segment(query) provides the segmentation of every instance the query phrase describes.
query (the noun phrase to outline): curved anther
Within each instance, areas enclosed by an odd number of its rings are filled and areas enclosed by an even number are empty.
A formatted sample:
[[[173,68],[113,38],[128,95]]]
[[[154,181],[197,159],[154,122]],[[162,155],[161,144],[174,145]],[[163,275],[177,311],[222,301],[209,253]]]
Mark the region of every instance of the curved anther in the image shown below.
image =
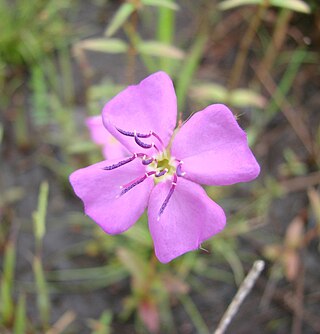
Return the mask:
[[[186,175],[186,172],[182,172],[182,167],[183,161],[180,161],[177,167],[176,168],[176,173],[178,177],[182,177]]]
[[[160,177],[166,174],[169,170],[166,168],[163,169],[163,170],[155,174],[155,177]]]
[[[116,126],[117,131],[126,136],[134,137],[136,136],[140,138],[147,138],[151,137],[152,134],[153,136],[153,132],[150,131],[149,133],[145,134],[139,133],[135,131],[134,132],[128,131],[123,130],[117,127]]]
[[[118,130],[117,131],[126,136],[133,137],[135,138],[136,143],[140,146],[144,148],[148,148],[155,147],[155,148],[159,153],[159,150],[154,143],[150,144],[147,144],[138,139],[141,138],[149,138],[152,136],[156,138],[159,142],[163,149],[164,148],[165,148],[163,143],[161,139],[155,132],[151,131],[150,132],[145,134],[137,132],[136,130],[132,131],[126,131],[121,129],[117,127],[114,127]]]
[[[132,156],[115,164],[110,165],[112,166],[108,166],[101,168],[104,170],[112,170],[120,167],[130,162],[139,157],[141,157],[146,156],[142,153],[136,153]]]
[[[135,142],[141,147],[147,149],[148,149],[154,146],[153,143],[149,144],[142,142],[137,135],[134,135]]]
[[[149,144],[145,143],[138,138],[138,136],[135,136],[134,138],[136,143],[141,147],[147,149],[149,149],[153,147],[155,148],[157,152],[160,152],[158,148],[157,147],[153,141],[151,144]]]
[[[152,157],[148,158],[144,158],[142,161],[143,166],[144,165],[148,165],[155,161],[156,160]]]
[[[160,209],[158,214],[157,221],[159,221],[164,211],[167,206],[170,199],[174,191],[177,184],[177,176],[178,175],[174,174],[172,184],[168,194],[165,199]]]

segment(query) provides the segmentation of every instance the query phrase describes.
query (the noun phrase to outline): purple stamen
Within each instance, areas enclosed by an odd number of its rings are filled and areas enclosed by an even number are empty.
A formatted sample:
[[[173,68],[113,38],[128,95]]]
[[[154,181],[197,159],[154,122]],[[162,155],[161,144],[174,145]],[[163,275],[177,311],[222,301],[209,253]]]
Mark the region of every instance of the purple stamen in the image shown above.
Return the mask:
[[[161,171],[155,174],[155,177],[160,177],[164,175],[168,172],[168,169],[166,168]]]
[[[136,136],[140,138],[148,138],[154,133],[150,132],[148,134],[144,134],[135,132],[126,131],[121,129],[117,127],[115,128],[122,134],[126,136],[134,137]]]
[[[149,144],[145,143],[140,140],[136,135],[134,138],[136,143],[141,147],[147,149],[154,147],[158,153],[159,152],[160,152],[156,145],[155,145],[153,141],[151,144]]]
[[[135,141],[139,146],[143,148],[148,149],[154,146],[153,145],[152,143],[150,144],[145,143],[140,140],[136,134],[134,137]]]
[[[125,194],[130,190],[136,186],[141,183],[147,178],[155,173],[154,171],[150,171],[152,172],[145,173],[143,177],[138,178],[123,186],[121,186],[121,189],[124,189],[121,192],[117,197],[117,198],[124,195]]]
[[[139,157],[145,157],[146,155],[142,153],[135,153],[132,157],[128,158],[117,163],[110,166],[103,167],[102,169],[105,170],[112,170],[122,166],[130,162]]]
[[[155,159],[152,157],[145,159],[142,160],[142,164],[144,165],[148,165],[152,163]]]
[[[153,147],[159,152],[159,150],[154,143],[150,144],[147,144],[138,139],[141,138],[148,138],[152,136],[154,136],[159,142],[164,149],[164,145],[161,139],[155,132],[151,131],[148,133],[147,134],[139,133],[135,131],[131,132],[132,131],[126,131],[116,127],[117,131],[126,136],[133,137],[134,137],[137,144],[142,147],[147,149]]]
[[[186,173],[187,172],[182,172],[182,167],[183,161],[180,161],[180,162],[177,167],[176,169],[176,173],[178,177],[181,177],[185,175]]]
[[[167,196],[166,197],[160,209],[158,214],[157,221],[159,221],[161,216],[163,213],[168,204],[169,201],[174,191],[177,184],[177,176],[178,175],[174,174],[174,179],[173,177],[172,185]]]
[[[135,153],[133,156],[127,159],[121,161],[117,163],[110,166],[103,167],[102,169],[105,170],[112,170],[116,168],[120,167],[132,161],[137,157]]]

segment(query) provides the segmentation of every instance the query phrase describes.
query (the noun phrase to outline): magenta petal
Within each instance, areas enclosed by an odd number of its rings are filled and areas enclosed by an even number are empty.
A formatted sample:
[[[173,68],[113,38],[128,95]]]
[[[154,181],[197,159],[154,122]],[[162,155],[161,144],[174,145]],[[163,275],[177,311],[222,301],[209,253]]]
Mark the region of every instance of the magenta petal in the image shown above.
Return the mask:
[[[171,186],[171,182],[159,183],[153,190],[150,196],[148,211],[149,227],[154,243],[155,251],[157,257],[162,263],[166,263],[186,252],[197,249],[202,242],[221,231],[225,227],[226,219],[223,209],[210,199],[202,187],[190,181],[179,178],[175,189],[159,221],[157,220],[158,212],[168,193]]]
[[[130,155],[127,149],[117,140],[112,136],[108,130],[104,127],[101,116],[93,116],[87,118],[85,122],[89,130],[92,141],[99,145],[103,145],[103,156],[107,159],[113,159],[125,157]]]
[[[85,213],[95,221],[106,232],[110,234],[115,234],[123,232],[133,225],[139,218],[144,211],[147,205],[149,196],[154,184],[153,178],[148,178],[130,190],[125,194],[117,198],[121,191],[120,186],[127,184],[133,180],[144,176],[145,172],[145,168],[139,159],[133,161],[114,170],[103,170],[104,167],[117,163],[120,160],[116,160],[106,160],[82,169],[77,170],[70,175],[70,181],[77,196],[83,201],[84,205]]]
[[[138,85],[130,86],[116,96],[105,105],[102,114],[104,124],[111,134],[116,138],[133,153],[143,149],[136,144],[133,138],[124,136],[117,131],[116,127],[122,130],[133,132],[135,130],[139,133],[146,134],[153,130],[161,139],[166,147],[169,142],[171,137],[176,123],[177,110],[176,97],[172,81],[166,73],[162,72],[158,72],[151,75],[142,81]],[[159,146],[156,139],[154,137],[143,140],[148,143],[153,141]]]
[[[225,106],[221,104],[215,104],[208,107],[192,116],[182,127],[175,137],[172,146],[171,152],[174,157],[183,161],[182,171],[187,173],[184,177],[201,184],[214,185],[226,185],[253,180],[259,175],[260,168],[248,145],[246,134],[239,126],[230,110]]]

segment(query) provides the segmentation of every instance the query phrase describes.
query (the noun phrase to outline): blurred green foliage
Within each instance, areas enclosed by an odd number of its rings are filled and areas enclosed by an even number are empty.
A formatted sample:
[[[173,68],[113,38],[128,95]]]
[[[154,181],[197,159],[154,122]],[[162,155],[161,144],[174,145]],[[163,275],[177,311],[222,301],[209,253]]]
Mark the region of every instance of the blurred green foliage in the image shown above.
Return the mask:
[[[64,17],[64,13],[71,5],[71,1],[65,0],[52,1],[42,0],[32,0],[28,1],[18,0],[13,2],[8,0],[0,0],[0,28],[1,32],[0,39],[0,59],[2,64],[9,65],[24,65],[31,66],[56,49],[58,45],[65,43],[68,38],[69,31],[66,26],[66,21]]]
[[[174,80],[178,101],[180,122],[190,115],[190,109],[197,110],[210,103],[223,102],[233,106],[241,118],[243,112],[247,123],[246,130],[250,146],[259,145],[259,140],[268,125],[282,112],[319,168],[319,158],[316,154],[320,141],[310,144],[303,119],[290,115],[291,89],[303,65],[316,62],[316,56],[304,45],[282,48],[293,10],[308,13],[316,7],[315,1],[270,1],[270,6],[276,6],[274,29],[267,28],[264,18],[269,8],[264,1],[204,1],[192,8],[196,23],[183,42],[178,37],[177,18],[183,7],[173,0],[155,0],[125,1],[120,3],[105,28],[105,34],[72,42],[80,37],[72,29],[66,15],[78,6],[76,2],[46,0],[14,1],[0,0],[0,86],[4,93],[1,97],[1,106],[6,108],[13,103],[14,114],[7,111],[4,123],[0,123],[0,144],[3,144],[7,123],[12,122],[15,129],[15,142],[20,149],[27,143],[33,148],[46,147],[37,153],[36,162],[50,171],[57,184],[69,192],[68,177],[71,171],[102,159],[100,149],[91,143],[83,123],[86,115],[98,114],[103,104],[133,80],[138,60],[148,73],[162,69],[169,73]],[[3,261],[0,284],[0,331],[17,333],[43,333],[53,328],[51,294],[57,293],[87,291],[111,287],[120,282],[130,282],[130,291],[124,300],[121,315],[107,309],[96,319],[87,319],[87,326],[93,334],[111,333],[114,319],[125,321],[134,317],[137,333],[156,332],[159,326],[163,332],[177,332],[172,305],[180,303],[197,333],[209,333],[210,329],[194,301],[192,293],[205,293],[205,281],[239,285],[245,274],[244,264],[254,261],[257,254],[239,246],[241,238],[250,241],[249,233],[258,231],[266,222],[269,209],[273,201],[284,197],[289,188],[272,175],[266,174],[250,185],[238,185],[231,188],[207,187],[208,195],[223,206],[229,214],[227,228],[204,245],[202,250],[186,254],[167,265],[160,264],[154,256],[152,242],[147,225],[147,218],[144,214],[134,227],[125,233],[114,237],[108,236],[79,212],[66,213],[63,219],[68,234],[79,230],[84,240],[52,255],[58,257],[62,254],[72,260],[80,256],[94,261],[100,259],[101,264],[71,269],[48,270],[43,259],[47,221],[47,209],[51,206],[48,182],[42,182],[39,190],[38,205],[34,203],[34,215],[26,219],[34,224],[34,246],[30,267],[35,279],[31,282],[20,282],[15,278],[17,238],[1,226],[0,243]],[[241,23],[247,27],[246,35],[251,42],[256,38],[261,40],[260,58],[250,82],[242,81],[245,68],[250,66],[247,58],[251,45],[238,38],[240,45],[227,77],[215,81],[205,75],[199,75],[209,54],[208,45],[215,44],[215,33],[224,25],[224,12],[240,10]],[[119,82],[107,76],[97,83],[92,80],[94,68],[88,56],[88,51],[115,55],[124,54],[127,77]],[[308,173],[308,165],[291,149],[284,149],[279,172],[281,177],[305,177]],[[6,215],[6,210],[26,195],[23,188],[17,187],[3,191],[0,198],[0,218],[14,225]],[[81,94],[82,110],[75,102],[75,79],[73,56],[78,63],[77,72],[85,83]],[[61,315],[62,326],[61,334],[70,325],[70,334],[77,315],[67,312]],[[36,295],[38,319],[28,317],[28,300]],[[310,191],[313,212],[319,221],[319,193]],[[27,86],[27,98],[20,88],[25,81]],[[286,274],[281,272],[276,279],[282,279]],[[144,38],[143,31],[148,31],[148,39]],[[273,72],[277,77],[277,85],[273,80]],[[277,242],[271,251],[279,249]],[[268,324],[276,328],[277,322]]]

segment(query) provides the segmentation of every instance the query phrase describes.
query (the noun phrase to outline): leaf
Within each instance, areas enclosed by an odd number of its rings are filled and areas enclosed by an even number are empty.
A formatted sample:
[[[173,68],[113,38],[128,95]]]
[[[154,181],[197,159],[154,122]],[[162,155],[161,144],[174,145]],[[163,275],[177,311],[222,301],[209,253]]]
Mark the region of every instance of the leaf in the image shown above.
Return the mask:
[[[140,53],[153,56],[162,57],[166,57],[174,59],[183,59],[185,55],[183,51],[180,49],[173,46],[169,45],[168,44],[155,41],[142,41],[144,42],[140,42],[137,46],[137,49]]]
[[[123,3],[116,13],[113,18],[106,30],[105,33],[106,36],[109,37],[113,35],[126,21],[130,15],[134,12],[136,8],[135,7],[132,3]]]
[[[192,98],[199,101],[199,100],[205,102],[210,102],[225,101],[227,95],[227,91],[226,88],[218,84],[212,83],[204,83],[202,84],[197,84],[196,86],[192,86],[190,90],[190,94]]]
[[[45,224],[47,208],[48,200],[49,186],[47,181],[43,181],[40,186],[38,201],[38,206],[37,211],[33,212],[34,228],[34,234],[37,242],[39,242],[42,240],[45,233]]]
[[[260,4],[261,2],[261,0],[227,0],[223,1],[218,4],[218,8],[221,10],[226,10],[234,8],[245,5],[251,5]]]
[[[195,100],[210,103],[217,103],[215,102],[224,103],[228,103],[236,107],[253,107],[262,108],[266,105],[266,100],[263,96],[251,90],[247,89],[236,89],[229,93],[226,88],[221,85],[214,83],[202,83],[204,84],[199,84],[191,88],[190,94]]]
[[[272,0],[270,1],[271,5],[276,6],[281,8],[285,8],[289,9],[293,11],[304,13],[306,14],[311,13],[311,10],[308,4],[301,0],[285,0],[287,1],[279,0]]]
[[[97,38],[95,39],[90,39],[79,42],[76,46],[77,47],[88,50],[93,51],[116,54],[117,53],[124,53],[128,50],[128,46],[125,42],[120,39],[112,38],[108,39],[104,38]]]
[[[261,108],[265,107],[266,103],[266,99],[264,97],[257,93],[251,90],[245,89],[235,89],[231,94],[230,99],[230,103],[238,107],[247,107],[249,106]]]
[[[309,5],[304,2],[305,1],[299,0],[285,0],[287,1],[279,0],[269,0],[269,5],[274,6],[282,8],[286,8],[297,12],[306,13],[306,14],[311,12]],[[226,0],[219,3],[218,8],[221,10],[226,10],[234,8],[245,5],[262,5],[265,0]]]
[[[165,0],[141,0],[141,2],[145,5],[160,7],[162,7],[174,10],[178,10],[179,8],[179,6],[175,3],[173,1]]]

